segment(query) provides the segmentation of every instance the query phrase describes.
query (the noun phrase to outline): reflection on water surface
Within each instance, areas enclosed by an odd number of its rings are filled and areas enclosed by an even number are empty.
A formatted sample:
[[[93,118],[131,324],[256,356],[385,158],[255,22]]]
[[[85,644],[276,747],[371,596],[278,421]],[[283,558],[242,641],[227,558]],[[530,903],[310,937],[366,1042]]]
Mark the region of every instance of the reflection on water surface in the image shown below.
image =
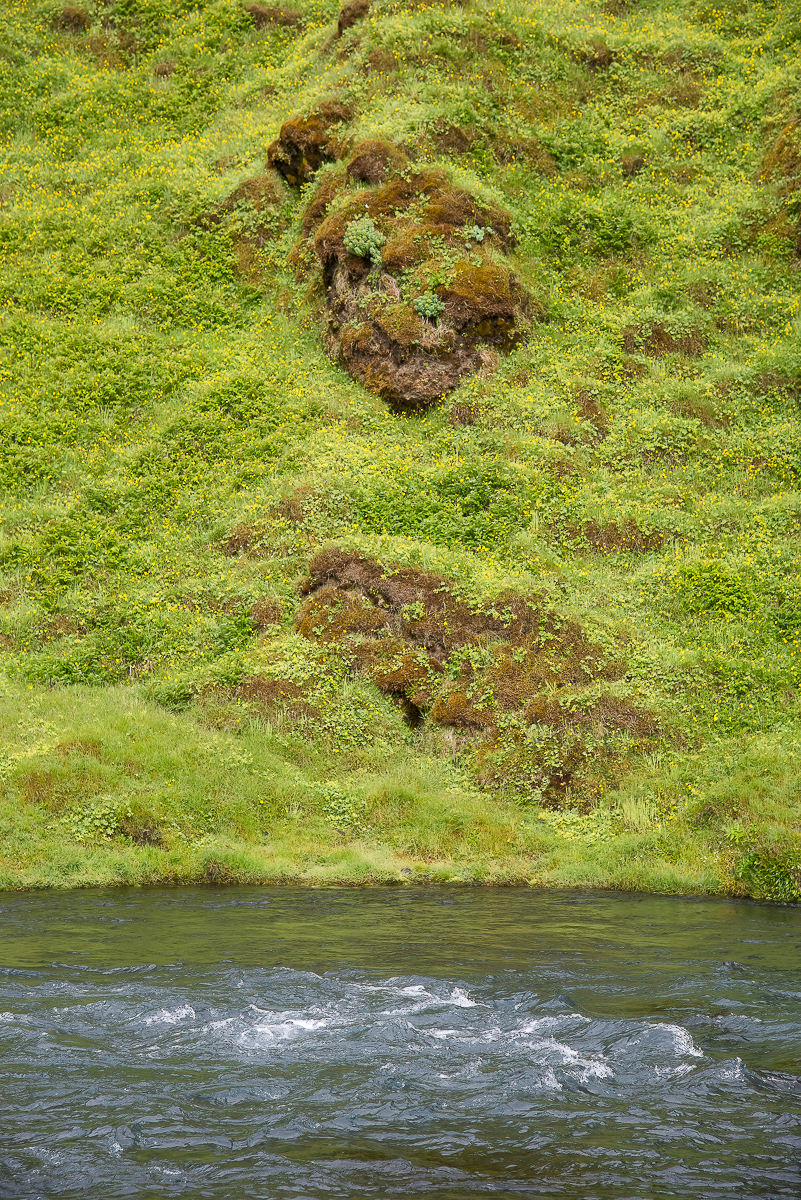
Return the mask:
[[[3,941],[0,1008],[4,1116],[0,1136],[0,1198],[55,1200],[65,1197],[261,1200],[423,1196],[436,1200],[527,1197],[627,1200],[798,1197],[801,1190],[801,911],[727,901],[496,890],[310,891],[293,888],[10,895],[0,898]]]

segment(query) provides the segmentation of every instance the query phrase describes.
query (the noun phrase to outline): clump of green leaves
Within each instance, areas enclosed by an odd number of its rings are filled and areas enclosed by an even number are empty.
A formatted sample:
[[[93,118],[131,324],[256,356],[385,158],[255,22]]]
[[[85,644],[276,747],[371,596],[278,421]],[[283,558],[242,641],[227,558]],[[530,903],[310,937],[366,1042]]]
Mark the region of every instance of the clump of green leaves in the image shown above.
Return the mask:
[[[752,850],[740,859],[735,869],[735,877],[746,886],[748,893],[762,899],[787,903],[798,902],[801,897],[801,865],[797,862],[791,865],[769,852]]]
[[[349,223],[345,232],[343,243],[348,252],[358,257],[369,258],[374,267],[381,268],[382,262],[381,247],[386,243],[386,238],[377,228],[373,220],[366,215]]]
[[[99,798],[94,801],[75,808],[62,820],[72,837],[81,842],[90,844],[100,839],[111,839],[120,834],[122,826],[126,819],[131,817],[130,804],[116,800]]]
[[[686,606],[695,612],[745,613],[753,609],[754,597],[747,583],[737,574],[714,562],[687,565],[681,568],[675,578],[675,587]]]
[[[334,784],[316,785],[315,791],[323,801],[322,811],[325,818],[339,831],[357,833],[364,829],[365,817],[365,806],[363,801]]]
[[[432,291],[419,297],[413,302],[413,306],[418,315],[426,319],[436,320],[445,309],[445,305]]]
[[[419,601],[415,601],[403,606],[401,610],[401,615],[403,620],[409,622],[422,621],[425,616],[425,606]]]

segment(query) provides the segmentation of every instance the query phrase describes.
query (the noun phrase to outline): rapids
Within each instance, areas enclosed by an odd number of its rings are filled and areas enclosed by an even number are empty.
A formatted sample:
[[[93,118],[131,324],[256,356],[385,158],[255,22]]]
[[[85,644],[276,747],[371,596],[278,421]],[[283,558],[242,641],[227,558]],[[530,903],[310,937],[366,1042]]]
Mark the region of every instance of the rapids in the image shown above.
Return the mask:
[[[557,1197],[575,1200],[798,1198],[801,1188],[801,910],[726,900],[489,889],[324,890],[238,888],[19,894],[0,897],[0,1059],[2,1078],[0,1197],[16,1200],[209,1198],[215,1200],[313,1200],[412,1197],[445,1200]]]

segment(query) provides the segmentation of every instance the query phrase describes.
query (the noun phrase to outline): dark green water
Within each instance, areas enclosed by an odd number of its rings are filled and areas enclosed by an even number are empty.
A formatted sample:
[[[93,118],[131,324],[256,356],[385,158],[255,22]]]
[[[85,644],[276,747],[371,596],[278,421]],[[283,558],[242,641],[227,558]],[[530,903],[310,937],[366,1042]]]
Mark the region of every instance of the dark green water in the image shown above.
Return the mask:
[[[2,1114],[0,1118],[0,1196],[8,1198],[212,1198],[220,1200],[422,1197],[444,1199],[546,1197],[628,1200],[801,1196],[801,910],[741,903],[602,894],[484,890],[430,891],[405,890],[188,889],[0,896]]]

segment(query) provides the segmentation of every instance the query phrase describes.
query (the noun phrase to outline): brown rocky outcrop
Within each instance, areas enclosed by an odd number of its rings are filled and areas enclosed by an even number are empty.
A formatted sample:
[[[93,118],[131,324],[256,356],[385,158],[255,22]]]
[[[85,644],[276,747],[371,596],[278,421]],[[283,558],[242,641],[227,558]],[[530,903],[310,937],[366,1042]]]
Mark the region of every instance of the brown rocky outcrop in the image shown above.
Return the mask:
[[[314,112],[304,116],[294,116],[282,125],[277,139],[268,147],[267,164],[278,171],[291,186],[299,187],[308,182],[324,163],[334,161],[337,157],[342,124],[350,120],[353,115],[352,107],[337,100],[324,101]]]
[[[633,739],[647,739],[658,733],[654,716],[626,699],[603,692],[583,701],[580,692],[589,684],[621,679],[626,666],[613,654],[596,644],[580,625],[554,611],[541,595],[502,594],[482,604],[471,604],[459,597],[452,579],[413,567],[388,568],[364,554],[335,547],[318,554],[310,563],[310,575],[300,589],[304,599],[296,620],[297,631],[313,642],[336,646],[356,674],[369,677],[382,692],[398,701],[412,727],[427,722],[463,744],[472,742],[487,782],[498,783],[520,772],[549,799],[556,800],[588,772],[591,752],[600,756],[599,742],[608,732],[623,731]],[[525,739],[524,729],[540,725],[544,735]]]
[[[390,143],[371,139],[352,146],[344,166],[325,172],[307,204],[302,223],[303,232],[320,268],[328,309],[328,348],[350,373],[397,411],[419,411],[428,407],[486,362],[490,349],[509,351],[521,340],[536,310],[506,256],[514,245],[510,215],[499,206],[453,184],[443,168],[413,168],[404,151]],[[353,229],[361,229],[367,242],[353,242]]]

